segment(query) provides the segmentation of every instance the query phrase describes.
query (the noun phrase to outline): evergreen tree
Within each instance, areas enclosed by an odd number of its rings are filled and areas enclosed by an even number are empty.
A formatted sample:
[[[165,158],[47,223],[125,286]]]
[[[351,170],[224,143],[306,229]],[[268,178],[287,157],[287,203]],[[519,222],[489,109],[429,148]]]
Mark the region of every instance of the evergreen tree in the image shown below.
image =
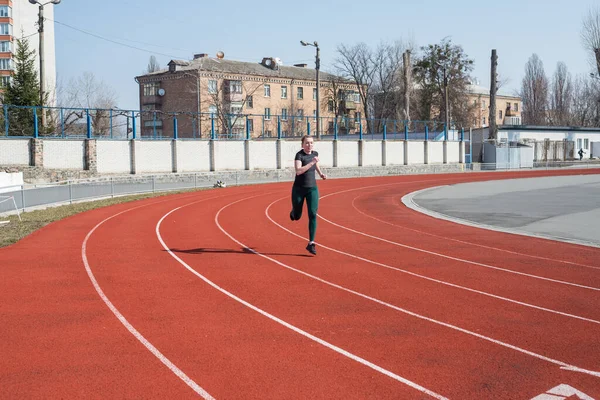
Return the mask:
[[[22,38],[16,40],[16,53],[14,57],[14,70],[10,82],[4,87],[3,100],[3,104],[10,106],[40,106],[40,97],[38,75],[35,66],[35,51],[30,49],[27,39]],[[9,134],[17,136],[28,136],[32,135],[34,121],[32,108],[10,108],[9,110]]]

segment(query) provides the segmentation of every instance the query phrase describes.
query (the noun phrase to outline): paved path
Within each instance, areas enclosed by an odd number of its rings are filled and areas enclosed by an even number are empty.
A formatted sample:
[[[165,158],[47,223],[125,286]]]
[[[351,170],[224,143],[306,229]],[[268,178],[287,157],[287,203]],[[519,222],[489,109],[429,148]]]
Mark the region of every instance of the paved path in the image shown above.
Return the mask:
[[[407,205],[427,214],[469,225],[474,225],[496,230],[564,241],[586,245],[600,247],[600,175],[577,175],[537,178],[515,179],[496,181],[467,183],[437,187],[406,196],[403,200]]]

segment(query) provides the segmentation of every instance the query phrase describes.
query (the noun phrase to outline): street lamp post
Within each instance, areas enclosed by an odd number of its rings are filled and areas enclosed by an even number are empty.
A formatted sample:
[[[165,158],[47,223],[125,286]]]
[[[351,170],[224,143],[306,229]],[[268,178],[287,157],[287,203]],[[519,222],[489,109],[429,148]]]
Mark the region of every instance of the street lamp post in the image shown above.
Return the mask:
[[[316,48],[316,58],[315,62],[316,76],[316,121],[317,119],[316,128],[316,137],[318,141],[320,138],[320,106],[319,83],[320,57],[320,49],[317,42],[309,43],[304,41],[300,41],[302,46],[312,46]]]
[[[42,108],[42,127],[45,128],[46,126],[46,114],[44,109],[43,109],[45,97],[44,91],[45,87],[44,64],[44,15],[43,11],[45,5],[49,4],[53,4],[55,5],[59,4],[62,0],[52,0],[45,3],[41,3],[37,0],[28,0],[32,4],[39,4],[38,22],[39,42],[39,55],[40,69],[39,73],[40,77],[40,105]]]

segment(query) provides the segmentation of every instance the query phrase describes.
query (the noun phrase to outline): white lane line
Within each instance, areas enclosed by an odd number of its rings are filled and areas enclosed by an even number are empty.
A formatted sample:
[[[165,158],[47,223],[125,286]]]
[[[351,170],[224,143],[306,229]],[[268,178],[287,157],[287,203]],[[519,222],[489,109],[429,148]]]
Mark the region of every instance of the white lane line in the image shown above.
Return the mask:
[[[600,372],[588,370],[565,363],[533,352],[483,335],[468,330],[454,325],[433,319],[410,311],[375,298],[331,282],[310,274],[301,270],[296,269],[273,258],[250,249],[254,253],[283,267],[325,284],[374,302],[387,307],[426,321],[446,327],[478,338],[510,349],[553,364],[557,365],[562,369],[583,373],[600,378]],[[277,224],[268,214],[268,210],[271,205],[283,199],[278,199],[272,203],[265,211],[268,219],[278,226],[287,231],[295,236],[302,237]],[[247,247],[232,236],[219,225],[220,229],[235,242],[241,246]],[[348,254],[324,246],[317,242],[321,247],[344,254]],[[248,199],[243,199],[228,205],[224,208],[236,203]],[[356,258],[369,262],[368,260],[357,257]]]
[[[450,256],[443,254],[396,242],[382,238],[349,228],[329,220],[318,214],[318,217],[334,226],[357,234],[397,246],[424,253],[447,259],[496,270],[532,278],[575,287],[587,289],[595,291],[600,291],[600,288],[593,287],[544,277],[511,270],[486,264]],[[329,194],[319,198],[322,199],[339,194],[362,189],[363,188],[355,188],[353,189],[347,190]],[[364,188],[369,188],[369,186]]]
[[[105,294],[98,283],[91,269],[87,256],[87,243],[94,232],[102,225],[106,222],[120,215],[140,208],[165,202],[170,200],[164,200],[131,208],[113,215],[98,223],[86,236],[82,245],[82,258],[87,274],[99,296],[117,318],[134,337],[141,343],[174,374],[199,395],[206,400],[213,400],[213,397],[188,376],[164,355],[138,331],[134,328],[112,303]],[[223,196],[216,196],[201,200],[202,202]]]
[[[593,287],[560,280],[540,276],[512,270],[491,265],[468,260],[439,253],[407,245],[382,238],[349,228],[331,221],[319,215],[317,216],[332,225],[351,232],[367,237],[400,247],[424,253],[451,260],[482,267],[527,277],[574,287],[596,291],[600,291],[600,288]]]
[[[195,203],[191,203],[172,210],[161,218],[156,227],[156,232],[158,239],[165,250],[186,269],[215,289],[236,301],[277,323],[282,325],[289,329],[338,353],[372,369],[425,394],[437,399],[445,400],[446,398],[430,390],[364,359],[330,343],[311,334],[265,311],[242,299],[230,292],[222,288],[192,268],[184,261],[171,251],[164,241],[160,233],[160,228],[162,221],[172,213],[182,208]],[[237,240],[226,231],[222,227],[219,223],[219,214],[226,208],[232,205],[259,196],[252,196],[228,204],[220,209],[215,216],[215,222],[219,229],[234,242],[255,254],[270,260],[284,266],[285,265],[267,256],[253,250]]]
[[[389,265],[365,258],[324,245],[320,242],[317,242],[320,247],[342,255],[375,265],[413,276],[422,279],[462,290],[463,290],[516,304],[546,312],[597,324],[600,325],[600,321],[543,307],[500,296],[486,292],[440,280]],[[273,204],[284,199],[284,197],[271,203],[265,211],[266,216],[272,223],[288,233],[300,238],[305,238],[286,228],[273,220],[269,214],[269,211]]]
[[[539,256],[517,252],[492,246],[483,245],[477,243],[464,241],[450,237],[438,235],[432,233],[385,221],[370,215],[362,211],[355,205],[355,201],[365,195],[361,195],[354,198],[352,202],[352,205],[355,210],[366,217],[388,225],[411,231],[429,236],[467,245],[488,249],[531,258],[577,266],[594,269],[600,269],[599,267],[563,260],[555,259]],[[403,198],[407,196],[403,196]]]

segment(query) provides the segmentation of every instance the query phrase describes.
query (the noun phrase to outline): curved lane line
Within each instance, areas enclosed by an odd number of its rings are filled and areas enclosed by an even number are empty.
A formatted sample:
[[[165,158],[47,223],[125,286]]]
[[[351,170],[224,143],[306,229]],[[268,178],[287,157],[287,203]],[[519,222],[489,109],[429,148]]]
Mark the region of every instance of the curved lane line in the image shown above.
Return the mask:
[[[594,269],[600,269],[600,267],[597,267],[570,261],[555,259],[512,251],[506,249],[469,242],[464,241],[450,237],[437,235],[429,232],[423,231],[405,226],[392,223],[389,222],[370,215],[360,210],[355,204],[355,200],[365,195],[361,195],[352,200],[352,205],[355,210],[366,217],[388,225],[408,230],[433,237],[464,244],[511,254],[532,258],[577,266]],[[404,195],[401,201],[406,205],[404,201]],[[429,215],[426,211],[421,213]],[[449,220],[453,223],[457,221]],[[422,212],[416,209],[415,209],[415,211]]]
[[[349,352],[313,335],[259,308],[228,291],[222,288],[192,268],[184,261],[171,251],[164,241],[160,233],[160,227],[164,219],[174,212],[184,207],[195,204],[191,203],[172,210],[161,218],[156,227],[156,234],[159,241],[166,251],[185,268],[212,287],[234,300],[273,321],[307,338],[320,344],[325,347],[362,364],[376,371],[432,397],[441,400],[447,400],[445,397],[415,383]],[[288,268],[293,269],[279,262],[248,247],[237,240],[223,229],[218,220],[221,212],[228,207],[234,204],[251,199],[261,195],[257,195],[242,199],[228,204],[220,209],[215,216],[215,222],[219,229],[234,242],[255,254]]]
[[[215,400],[210,394],[189,377],[154,346],[138,331],[134,328],[112,303],[104,293],[97,281],[91,269],[87,256],[87,243],[94,232],[102,225],[106,222],[122,214],[144,207],[157,204],[163,201],[154,203],[131,208],[113,215],[98,223],[86,236],[82,245],[82,258],[87,274],[99,296],[117,318],[134,337],[141,343],[156,357],[173,373],[178,377],[200,396],[207,400]],[[213,197],[201,200],[202,201],[213,199],[222,196]]]
[[[275,259],[250,249],[254,253],[279,265],[328,285],[393,309],[420,319],[452,329],[490,342],[522,353],[559,366],[562,369],[584,373],[596,377],[600,377],[600,372],[581,368],[533,352],[465,329],[454,325],[433,319],[402,308],[372,297],[341,286],[305,272],[294,268]],[[273,221],[267,212],[268,208],[264,211],[268,218],[276,225],[296,236],[302,237],[290,231]],[[241,246],[246,246],[238,241],[221,228],[224,233]],[[343,254],[349,254],[324,246],[319,243],[321,247]],[[376,264],[384,266],[384,265],[354,256],[349,256]],[[271,205],[278,201],[284,198],[274,201]],[[597,322],[599,321],[589,320],[591,322]]]
[[[452,260],[482,267],[519,275],[560,284],[582,288],[595,291],[600,291],[600,288],[593,287],[539,276],[511,270],[486,264],[468,260],[450,256],[443,254],[396,242],[358,231],[331,221],[318,214],[318,217],[332,225],[337,227],[357,234],[397,246],[424,253]],[[366,187],[353,189],[329,194],[321,197],[320,199],[347,192],[372,187],[368,186]]]
[[[501,300],[543,311],[563,316],[597,324],[600,324],[600,321],[580,316],[559,311],[535,305],[504,297],[490,293],[467,287],[440,280],[399,268],[365,258],[336,249],[326,246],[319,242],[315,242],[321,247],[336,253],[360,260],[368,263],[423,279],[440,284],[463,290]],[[271,218],[268,212],[272,205],[279,201],[283,200],[284,198],[276,200],[268,206],[265,212],[268,219],[275,225],[287,232],[302,239],[303,237],[288,229],[279,224]]]

